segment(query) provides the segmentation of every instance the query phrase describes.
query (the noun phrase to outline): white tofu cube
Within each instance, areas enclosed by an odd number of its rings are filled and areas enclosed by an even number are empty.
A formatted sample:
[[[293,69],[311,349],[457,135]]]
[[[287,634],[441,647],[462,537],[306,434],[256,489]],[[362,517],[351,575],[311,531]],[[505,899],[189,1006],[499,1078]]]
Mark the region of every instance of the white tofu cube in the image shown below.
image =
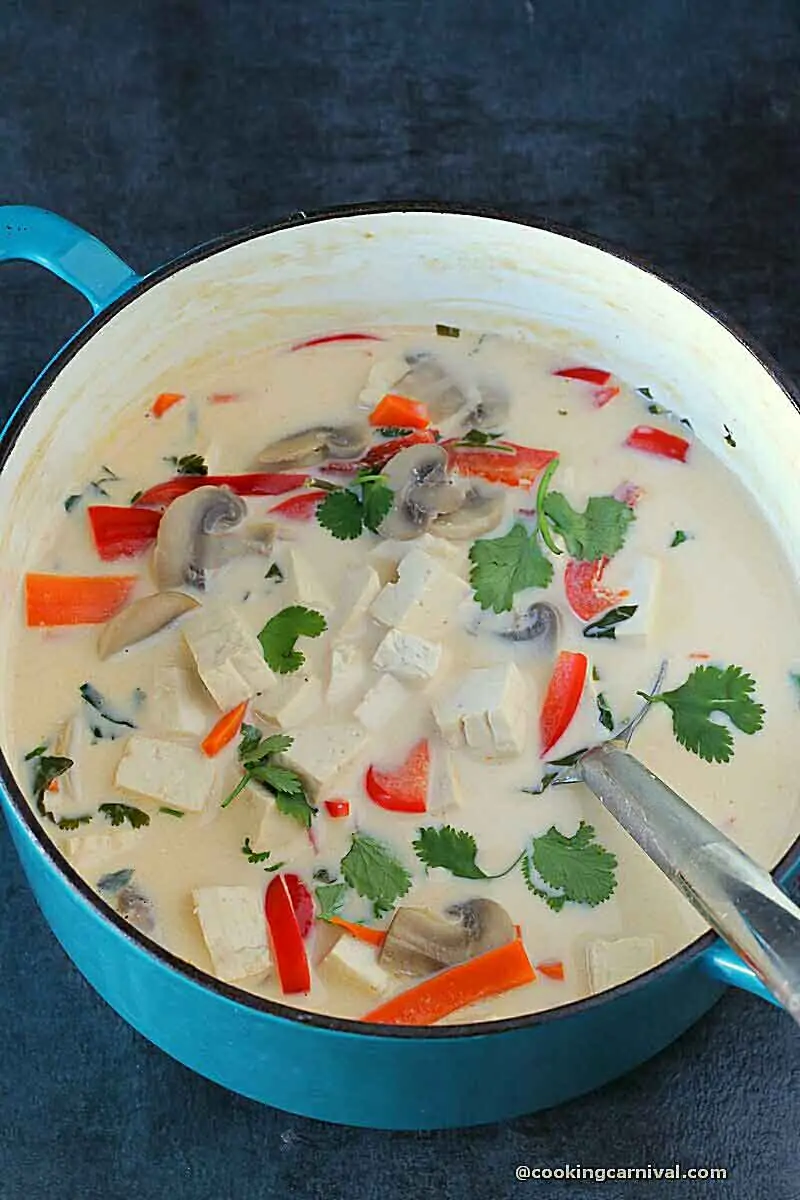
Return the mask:
[[[189,812],[201,812],[214,791],[216,771],[213,760],[205,756],[195,745],[185,742],[169,741],[134,733],[128,738],[114,778],[116,786],[127,793],[154,801],[159,804]]]
[[[183,620],[181,628],[183,636],[194,659],[201,679],[222,711],[228,711],[243,701],[270,690],[274,686],[275,677],[264,660],[263,651],[257,638],[231,606],[207,603]]]
[[[365,745],[367,733],[360,724],[341,722],[302,728],[295,733],[292,747],[279,757],[281,761],[298,772],[314,793],[327,788],[340,772],[352,762]]]
[[[650,635],[654,623],[661,569],[661,564],[657,559],[650,557],[642,557],[637,562],[629,578],[621,590],[628,590],[628,595],[620,602],[624,606],[637,605],[637,610],[632,617],[616,626],[615,638]]]
[[[386,635],[378,647],[372,660],[374,666],[379,670],[389,672],[398,679],[413,681],[429,681],[436,673],[441,662],[442,652],[441,645],[415,635],[392,629]]]
[[[355,642],[341,641],[333,644],[331,650],[329,682],[327,692],[327,699],[330,705],[342,704],[353,701],[355,697],[363,695],[370,681],[370,673],[365,655],[359,644]]]
[[[509,757],[521,754],[526,742],[528,712],[533,703],[522,675],[513,663],[469,670],[433,703],[433,714],[445,741],[455,749],[465,743],[477,752],[491,756]]]
[[[587,945],[586,952],[587,967],[591,990],[596,993],[613,987],[632,978],[656,965],[657,960],[655,940],[650,937],[628,937],[612,940],[594,940]]]
[[[400,561],[397,583],[387,583],[369,608],[373,617],[384,625],[429,638],[441,637],[452,627],[459,607],[472,593],[469,585],[446,567],[441,561],[420,550],[412,550]]]
[[[384,582],[396,578],[398,565],[412,550],[419,550],[447,564],[449,569],[460,575],[465,574],[468,563],[468,546],[451,542],[445,538],[437,537],[429,533],[425,533],[418,537],[410,540],[387,539],[382,540],[369,552],[369,558]]]
[[[283,729],[293,728],[307,722],[319,709],[323,701],[323,687],[320,679],[303,668],[295,674],[278,678],[276,685],[269,693],[255,701],[254,708],[256,714],[269,722],[273,722]]]
[[[344,933],[327,956],[325,960],[325,971],[334,975],[342,982],[351,985],[359,986],[369,991],[380,994],[388,989],[392,981],[390,975],[378,964],[376,948]]]
[[[279,811],[274,796],[263,788],[251,783],[245,790],[248,797],[256,803],[257,809],[261,814],[258,829],[251,841],[253,848],[256,852],[270,851],[275,862],[281,858],[291,858],[295,864],[298,858],[311,857],[313,851],[307,830],[294,818]]]
[[[332,612],[335,606],[330,594],[320,578],[319,572],[302,551],[292,547],[287,553],[288,577],[288,585],[295,603],[305,606]]]
[[[345,636],[356,631],[360,623],[364,618],[370,605],[381,589],[381,580],[376,570],[367,563],[348,573],[343,582],[335,613],[331,623],[333,628],[337,630],[340,636]]]
[[[203,736],[212,726],[217,715],[209,696],[198,679],[197,672],[188,668],[170,664],[157,668],[149,713],[159,731],[167,733],[179,733]]]
[[[372,732],[376,732],[382,729],[395,717],[399,714],[410,699],[410,694],[404,686],[392,676],[387,674],[380,677],[376,683],[372,686],[356,709],[354,714],[364,727]]]
[[[262,891],[260,887],[240,886],[209,886],[195,889],[192,895],[205,942],[217,977],[229,982],[265,976],[271,968],[271,958],[268,943]]]
[[[129,826],[109,829],[108,833],[90,833],[59,836],[59,845],[66,858],[84,870],[96,865],[105,866],[108,860],[117,855],[126,854],[134,850],[147,831],[145,828],[134,829]]]
[[[435,743],[431,748],[431,756],[427,806],[430,813],[434,815],[442,815],[454,809],[460,808],[463,802],[463,794],[453,755],[447,747]]]

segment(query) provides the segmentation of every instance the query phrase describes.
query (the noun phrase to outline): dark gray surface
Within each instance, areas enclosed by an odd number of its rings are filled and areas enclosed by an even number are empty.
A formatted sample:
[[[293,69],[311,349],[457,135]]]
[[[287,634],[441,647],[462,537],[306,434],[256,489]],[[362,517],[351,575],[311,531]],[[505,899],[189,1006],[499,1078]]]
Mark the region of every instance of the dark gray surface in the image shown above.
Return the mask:
[[[0,22],[0,201],[48,206],[91,229],[142,271],[226,229],[342,202],[402,197],[474,202],[573,224],[628,247],[700,289],[743,324],[795,375],[800,374],[796,310],[799,253],[800,10],[796,0],[714,2],[610,0],[340,0],[331,3],[108,0],[103,4],[6,0]],[[796,1030],[779,1013],[747,996],[731,995],[678,1044],[631,1077],[559,1110],[481,1130],[413,1135],[342,1130],[257,1107],[197,1078],[145,1043],[97,999],[62,955],[33,905],[3,827],[0,833],[0,1196],[5,1200],[155,1198],[372,1197],[651,1196],[665,1200],[706,1193],[745,1200],[799,1200],[800,1063]],[[33,266],[9,265],[0,274],[0,403],[9,406],[86,311],[83,300]],[[566,1161],[588,1165],[723,1165],[730,1171],[727,1183],[534,1184],[513,1178],[517,1163],[558,1166]]]

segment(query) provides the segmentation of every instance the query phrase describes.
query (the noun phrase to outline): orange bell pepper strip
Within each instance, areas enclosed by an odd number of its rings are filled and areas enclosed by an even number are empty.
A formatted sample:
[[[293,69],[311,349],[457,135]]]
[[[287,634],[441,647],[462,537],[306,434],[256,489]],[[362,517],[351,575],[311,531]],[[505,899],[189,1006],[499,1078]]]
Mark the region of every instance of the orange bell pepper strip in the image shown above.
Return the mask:
[[[376,427],[394,427],[416,429],[425,429],[431,424],[430,417],[426,404],[398,394],[386,393],[369,416],[369,423]]]
[[[33,573],[25,576],[26,619],[28,626],[46,627],[104,623],[126,604],[137,581],[137,576],[72,576],[53,574]]]
[[[387,931],[377,929],[351,922],[337,916],[327,918],[328,922],[358,940],[378,947],[382,947]]]
[[[430,1025],[462,1007],[535,981],[536,974],[521,940],[515,939],[507,944],[478,956],[466,962],[439,972],[415,986],[401,993],[367,1013],[361,1020],[371,1023],[423,1026]]]
[[[165,393],[158,394],[151,408],[152,415],[156,418],[160,418],[171,408],[186,398],[182,393]]]
[[[584,688],[588,671],[588,659],[585,654],[568,651],[560,651],[545,696],[540,716],[541,756],[545,756],[565,732],[572,720],[578,707]]]
[[[202,741],[201,750],[208,757],[214,757],[238,735],[247,709],[248,701],[245,700],[221,717]]]

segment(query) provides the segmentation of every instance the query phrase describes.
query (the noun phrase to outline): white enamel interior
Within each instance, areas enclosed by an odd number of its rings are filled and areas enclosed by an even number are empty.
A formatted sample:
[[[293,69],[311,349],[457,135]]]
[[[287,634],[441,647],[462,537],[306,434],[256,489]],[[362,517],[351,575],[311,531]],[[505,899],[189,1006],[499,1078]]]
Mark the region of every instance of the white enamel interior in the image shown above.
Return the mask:
[[[0,476],[0,583],[6,602],[0,614],[0,654],[6,657],[21,620],[21,579],[51,534],[53,514],[77,480],[90,476],[97,430],[112,424],[126,404],[165,389],[186,370],[235,359],[258,345],[362,326],[418,324],[445,321],[521,336],[531,332],[546,337],[548,328],[570,329],[573,345],[633,384],[646,382],[673,408],[690,417],[696,430],[746,482],[777,535],[796,576],[800,565],[800,445],[798,415],[785,393],[751,353],[719,323],[679,292],[633,265],[559,234],[476,216],[426,213],[392,213],[333,218],[256,237],[180,270],[137,298],[94,334],[56,378],[27,423]],[[8,743],[9,695],[0,690],[0,739]],[[719,435],[724,422],[732,430],[737,446],[730,449]]]

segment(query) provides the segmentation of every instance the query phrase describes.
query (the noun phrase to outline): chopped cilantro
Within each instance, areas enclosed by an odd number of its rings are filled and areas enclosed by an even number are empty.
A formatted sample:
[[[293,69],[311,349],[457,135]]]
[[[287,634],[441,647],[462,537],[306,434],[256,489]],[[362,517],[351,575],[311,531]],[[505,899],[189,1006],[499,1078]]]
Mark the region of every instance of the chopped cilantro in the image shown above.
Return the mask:
[[[670,543],[670,548],[676,547],[682,544],[691,538],[692,535],[688,534],[685,530],[676,530]]]
[[[567,550],[571,557],[584,561],[595,561],[603,557],[611,557],[622,547],[629,526],[635,518],[634,512],[628,505],[612,496],[591,497],[584,512],[578,512],[561,493],[551,492],[544,498],[543,509],[544,514],[564,541]]]
[[[438,336],[443,337],[456,338],[460,337],[460,329],[457,327],[445,324],[437,323],[435,328]]]
[[[150,822],[150,815],[135,807],[122,803],[104,803],[99,806],[99,810],[111,823],[115,828],[127,822],[135,829],[148,826]]]
[[[42,757],[47,749],[47,743],[44,743],[37,746],[25,755],[23,761],[28,762],[33,760],[33,759]]]
[[[64,501],[64,508],[67,513],[70,513],[73,509],[81,500],[82,496],[81,494],[70,494]]]
[[[653,695],[642,692],[636,693],[651,703],[664,703],[671,709],[674,734],[679,743],[708,762],[728,762],[734,753],[732,734],[727,727],[711,719],[711,713],[717,712],[727,716],[734,726],[743,733],[753,734],[763,727],[764,707],[751,697],[756,685],[752,677],[737,666],[731,665],[724,668],[713,666],[698,666],[678,688]]]
[[[613,732],[615,725],[613,714],[609,706],[603,693],[599,692],[596,698],[598,713],[598,718],[602,726],[609,732]]]
[[[143,494],[143,490],[141,489],[133,494],[130,499],[129,504],[133,505],[138,501]]]
[[[669,410],[664,406],[658,403],[652,403],[647,406],[647,411],[652,415],[669,415]]]
[[[56,820],[46,808],[44,801],[45,794],[51,783],[66,772],[74,765],[73,760],[65,756],[45,755],[42,751],[47,747],[37,747],[35,751],[31,751],[26,757],[26,761],[35,761],[32,783],[37,809],[42,816],[47,816],[52,822]]]
[[[101,465],[101,473],[98,478],[89,482],[82,492],[68,495],[64,502],[64,510],[69,513],[85,498],[87,491],[107,498],[109,494],[104,485],[119,480],[119,476],[105,465]]]
[[[485,873],[476,863],[477,849],[475,838],[468,832],[455,829],[449,825],[438,828],[432,826],[419,828],[417,837],[412,844],[416,854],[426,867],[440,867],[449,870],[454,876],[467,879],[489,879],[498,878],[509,873],[517,864],[519,857],[505,870],[493,875]]]
[[[257,727],[245,723],[242,728],[238,754],[243,766],[243,774],[237,785],[221,802],[221,807],[227,807],[251,781],[264,788],[274,797],[277,810],[294,819],[305,828],[310,828],[316,809],[308,799],[303,782],[299,775],[289,768],[270,761],[273,755],[284,752],[291,747],[293,740],[290,735],[275,734],[262,738]]]
[[[730,428],[725,424],[723,425],[724,433],[724,439],[727,444],[733,448],[737,447],[737,443]]]
[[[391,439],[408,436],[414,432],[411,428],[395,426],[382,426],[377,431],[379,435],[384,438]]]
[[[195,453],[191,453],[180,457],[172,456],[168,456],[163,460],[175,466],[176,474],[188,476],[206,476],[208,473],[208,467],[202,455]]]
[[[610,610],[598,619],[585,626],[583,630],[583,636],[592,639],[615,639],[617,627],[633,617],[638,609],[638,605],[622,605]]]
[[[322,920],[328,920],[341,910],[348,887],[347,883],[340,881],[335,881],[321,884],[314,889],[317,902],[317,917]]]
[[[534,894],[545,900],[549,907],[558,912],[567,902],[582,903],[594,906],[604,903],[616,888],[616,857],[595,841],[595,829],[582,820],[575,834],[568,838],[553,826],[544,834],[532,840],[530,852],[522,858],[522,871],[527,885]],[[550,891],[540,888],[534,880],[532,868],[538,875]]]
[[[515,593],[530,587],[547,587],[552,579],[553,565],[544,557],[534,534],[529,534],[523,523],[516,523],[506,535],[498,538],[480,539],[473,543],[469,553],[471,563],[470,580],[476,600],[483,609],[491,609],[498,613],[511,610]]]
[[[134,722],[120,716],[111,708],[101,693],[90,682],[86,682],[79,687],[80,694],[84,701],[102,717],[104,721],[112,725],[132,729],[137,728]],[[110,737],[120,736],[112,732]]]
[[[298,637],[317,638],[327,629],[327,623],[323,615],[317,611],[300,605],[294,605],[283,609],[270,619],[261,630],[258,636],[266,662],[271,669],[280,674],[288,674],[298,670],[305,661],[305,656],[294,647]]]
[[[649,387],[639,387],[635,389],[637,393],[643,397],[648,400],[653,400],[652,392]]]
[[[459,446],[468,446],[482,447],[490,445],[503,435],[499,433],[488,432],[475,428],[471,428],[456,444]],[[506,450],[513,455],[515,452],[511,447],[499,446],[493,446],[494,450]]]
[[[259,852],[253,850],[249,837],[245,837],[243,844],[241,848],[241,853],[247,857],[247,861],[252,864],[267,864],[272,852],[268,850]],[[264,870],[268,872],[273,872],[279,870],[286,863],[280,862],[278,863],[264,866]]]
[[[411,885],[411,877],[406,869],[383,843],[366,834],[353,833],[350,848],[341,861],[341,871],[345,882],[361,896],[372,901],[374,916],[379,916],[390,910],[398,899],[407,893]]]
[[[277,563],[273,563],[265,575],[265,579],[269,580],[273,579],[277,582],[284,582],[284,575]]]

